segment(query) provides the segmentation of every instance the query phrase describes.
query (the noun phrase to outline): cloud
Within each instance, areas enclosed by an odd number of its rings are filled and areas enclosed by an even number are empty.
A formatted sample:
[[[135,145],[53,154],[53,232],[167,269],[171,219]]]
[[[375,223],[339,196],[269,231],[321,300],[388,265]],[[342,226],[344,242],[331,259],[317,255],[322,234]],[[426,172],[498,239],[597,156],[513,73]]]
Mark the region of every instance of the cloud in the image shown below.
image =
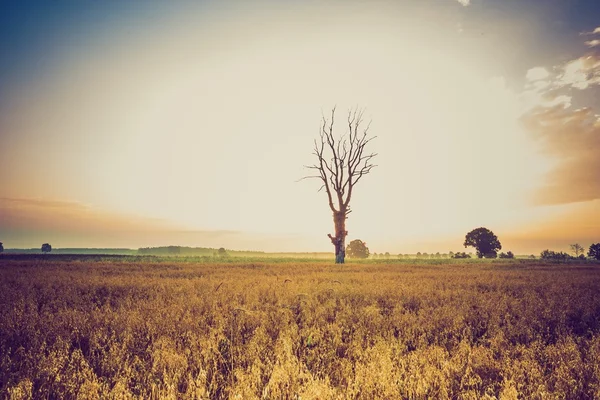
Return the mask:
[[[537,205],[562,204],[600,199],[600,159],[597,155],[597,150],[600,146],[600,119],[591,108],[580,108],[574,110],[564,105],[566,99],[560,100],[558,95],[553,105],[536,107],[522,117],[522,121],[529,130],[541,144],[543,152],[557,161],[556,165],[546,176],[541,188],[536,194],[534,200]]]
[[[600,119],[596,112],[590,107],[573,108],[573,104],[590,104],[594,106],[594,91],[600,90],[600,53],[594,49],[586,54],[550,69],[539,67],[532,68],[527,71],[525,89],[521,96],[524,111],[521,121],[538,142],[543,152],[553,163],[534,195],[533,202],[538,205],[551,205],[584,202],[600,199],[600,159],[597,155],[597,150],[600,146]]]
[[[561,86],[569,86],[581,90],[586,89],[591,86],[600,84],[600,54],[590,53],[574,60],[570,61],[563,66],[562,73],[559,77],[557,83]]]
[[[548,78],[550,74],[546,68],[542,67],[534,67],[536,68],[532,68],[527,71],[526,78],[530,81],[537,81],[542,80]]]
[[[40,199],[7,198],[5,196],[0,199],[0,207],[14,208],[31,207],[47,208],[62,209],[85,209],[89,207],[82,203],[76,202],[61,201]]]
[[[110,231],[122,231],[149,230],[164,229],[168,227],[174,227],[156,219],[122,215],[101,210],[89,205],[78,202],[55,200],[24,198],[13,198],[1,197],[0,202],[0,224],[3,228],[18,229],[65,230],[77,232],[83,232],[92,230],[105,232]]]
[[[245,232],[234,230],[185,230],[157,219],[128,216],[110,212],[77,202],[55,200],[0,197],[0,238],[6,248],[23,248],[38,247],[41,243],[50,242],[54,247],[131,248],[154,246],[176,245],[196,247],[222,247],[239,250],[290,251],[301,249],[308,251],[315,248],[311,237],[294,234],[277,234]]]
[[[580,33],[581,36],[585,36],[594,35],[600,34],[600,26],[598,27],[597,27],[591,31],[584,32]]]
[[[600,46],[600,40],[598,39],[593,39],[595,40],[586,41],[585,44],[589,47],[595,47]]]
[[[600,40],[595,40],[599,49],[593,49],[586,54],[554,67],[550,71],[544,67],[538,67],[530,68],[526,73],[526,90],[541,93],[549,92],[558,89],[567,89],[571,88],[584,90],[596,85],[600,85]]]
[[[471,0],[455,0],[458,1],[461,5],[465,6],[469,6],[471,2]]]
[[[587,249],[591,243],[597,242],[600,235],[600,199],[583,203],[559,205],[543,208],[547,211],[552,211],[553,216],[544,218],[534,224],[527,225],[515,230],[507,231],[501,235],[503,247],[510,249],[517,254],[527,254],[532,253],[538,255],[542,249],[551,249],[561,251],[569,251],[569,244],[580,243]]]

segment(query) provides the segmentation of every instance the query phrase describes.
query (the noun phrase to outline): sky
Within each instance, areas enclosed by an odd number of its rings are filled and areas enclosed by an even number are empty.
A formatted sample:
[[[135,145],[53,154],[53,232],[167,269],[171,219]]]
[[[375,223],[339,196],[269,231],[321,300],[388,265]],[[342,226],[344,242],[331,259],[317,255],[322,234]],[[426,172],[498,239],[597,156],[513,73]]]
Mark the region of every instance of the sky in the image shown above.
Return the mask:
[[[425,0],[233,1],[0,1],[0,238],[5,248],[36,247],[47,241],[55,247],[136,247],[176,245],[272,251],[333,251],[326,234],[334,231],[326,196],[317,180],[299,180],[311,172],[303,167],[314,163],[313,140],[318,137],[321,118],[336,107],[336,134],[345,134],[343,122],[349,109],[362,108],[375,140],[369,143],[377,167],[357,185],[351,201],[352,213],[347,221],[348,240],[363,239],[373,252],[404,253],[462,251],[465,233],[483,225],[497,234],[505,249],[518,254],[537,254],[544,249],[567,251],[573,242],[587,246],[600,241],[600,29],[600,3],[594,0]]]

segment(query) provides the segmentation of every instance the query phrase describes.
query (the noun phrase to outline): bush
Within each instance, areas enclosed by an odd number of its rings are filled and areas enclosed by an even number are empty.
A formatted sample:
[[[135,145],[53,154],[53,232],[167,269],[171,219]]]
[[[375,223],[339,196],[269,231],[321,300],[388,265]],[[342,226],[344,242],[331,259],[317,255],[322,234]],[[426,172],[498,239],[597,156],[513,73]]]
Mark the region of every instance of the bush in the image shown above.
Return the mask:
[[[472,257],[468,254],[464,252],[456,252],[458,253],[454,253],[454,256],[453,254],[452,258],[457,259],[463,259],[470,258]]]
[[[547,250],[543,250],[540,255],[540,258],[544,260],[563,261],[571,260],[575,259],[575,258],[568,254],[563,252],[558,252]]]
[[[499,258],[504,259],[514,259],[514,254],[510,251],[509,251],[506,253],[503,252],[499,254]]]

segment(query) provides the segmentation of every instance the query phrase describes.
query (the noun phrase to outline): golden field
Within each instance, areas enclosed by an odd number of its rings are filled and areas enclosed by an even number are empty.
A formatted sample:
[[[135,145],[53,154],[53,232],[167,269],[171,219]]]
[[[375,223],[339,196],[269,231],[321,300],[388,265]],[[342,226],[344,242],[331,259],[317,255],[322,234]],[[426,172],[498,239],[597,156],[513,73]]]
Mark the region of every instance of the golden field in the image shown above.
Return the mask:
[[[46,257],[0,257],[0,398],[89,399],[456,399],[600,399],[600,266],[596,264],[552,264],[534,260],[485,261],[463,260],[352,262],[342,265],[313,260],[187,259],[142,257]]]

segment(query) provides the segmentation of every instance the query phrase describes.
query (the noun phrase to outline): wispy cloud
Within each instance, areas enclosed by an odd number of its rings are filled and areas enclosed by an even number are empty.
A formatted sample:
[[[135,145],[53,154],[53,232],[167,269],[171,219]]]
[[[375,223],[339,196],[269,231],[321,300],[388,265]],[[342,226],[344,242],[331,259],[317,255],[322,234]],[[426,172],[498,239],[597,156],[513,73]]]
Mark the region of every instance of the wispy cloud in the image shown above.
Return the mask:
[[[549,172],[541,189],[537,193],[534,201],[538,204],[560,204],[600,199],[600,159],[597,155],[597,150],[600,146],[600,118],[589,108],[571,109],[559,101],[557,96],[556,104],[546,107],[538,107],[525,115],[522,119],[525,125],[536,137],[541,143],[544,152],[558,161],[557,165]]]
[[[598,39],[593,39],[595,40],[586,41],[585,44],[589,47],[595,47],[600,46],[600,40]]]
[[[600,104],[586,103],[586,96],[600,89],[600,52],[595,48],[583,55],[549,69],[538,67],[529,69],[526,74],[527,82],[522,97],[526,104],[522,122],[540,143],[544,152],[555,161],[555,167],[550,170],[542,187],[536,194],[535,199],[536,204],[562,204],[600,199],[600,159],[597,155],[597,150],[600,146],[600,115],[591,107],[574,108],[572,104],[587,104],[597,108]],[[584,34],[600,34],[600,26],[593,31]],[[593,40],[589,42],[600,42]]]
[[[550,74],[546,68],[542,67],[536,67],[532,68],[527,71],[526,78],[530,81],[536,81],[548,78]]]
[[[95,248],[124,247],[134,248],[151,246],[178,245],[196,247],[222,247],[239,250],[290,251],[301,249],[308,251],[315,248],[310,237],[293,234],[275,234],[237,231],[238,230],[185,230],[157,219],[128,216],[110,212],[77,202],[55,200],[0,197],[0,239],[6,247],[35,247],[45,242],[49,242],[55,247],[91,247]]]
[[[600,54],[590,53],[567,63],[562,69],[562,73],[558,80],[558,83],[564,86],[570,86],[574,88],[582,90],[594,85],[600,84]]]
[[[543,67],[537,67],[529,69],[526,74],[527,86],[527,90],[535,90],[539,92],[549,92],[558,90],[571,88],[583,90],[600,84],[600,51],[593,50],[582,56],[564,63],[564,64],[553,67],[552,72]]]
[[[600,26],[598,27],[597,27],[591,31],[581,32],[580,35],[583,36],[595,35],[600,34]]]
[[[465,6],[469,6],[471,2],[471,0],[455,0],[458,1],[461,5]]]
[[[30,198],[29,199],[23,198],[14,198],[0,197],[0,207],[19,208],[26,207],[30,207],[67,209],[71,210],[76,209],[86,209],[90,207],[83,204],[84,203],[75,202],[51,200]]]
[[[0,232],[6,235],[13,231],[42,231],[77,234],[95,232],[106,234],[122,232],[146,231],[144,232],[156,231],[175,227],[160,220],[155,219],[120,215],[77,202],[54,200],[23,198],[10,198],[2,197],[0,201]]]

